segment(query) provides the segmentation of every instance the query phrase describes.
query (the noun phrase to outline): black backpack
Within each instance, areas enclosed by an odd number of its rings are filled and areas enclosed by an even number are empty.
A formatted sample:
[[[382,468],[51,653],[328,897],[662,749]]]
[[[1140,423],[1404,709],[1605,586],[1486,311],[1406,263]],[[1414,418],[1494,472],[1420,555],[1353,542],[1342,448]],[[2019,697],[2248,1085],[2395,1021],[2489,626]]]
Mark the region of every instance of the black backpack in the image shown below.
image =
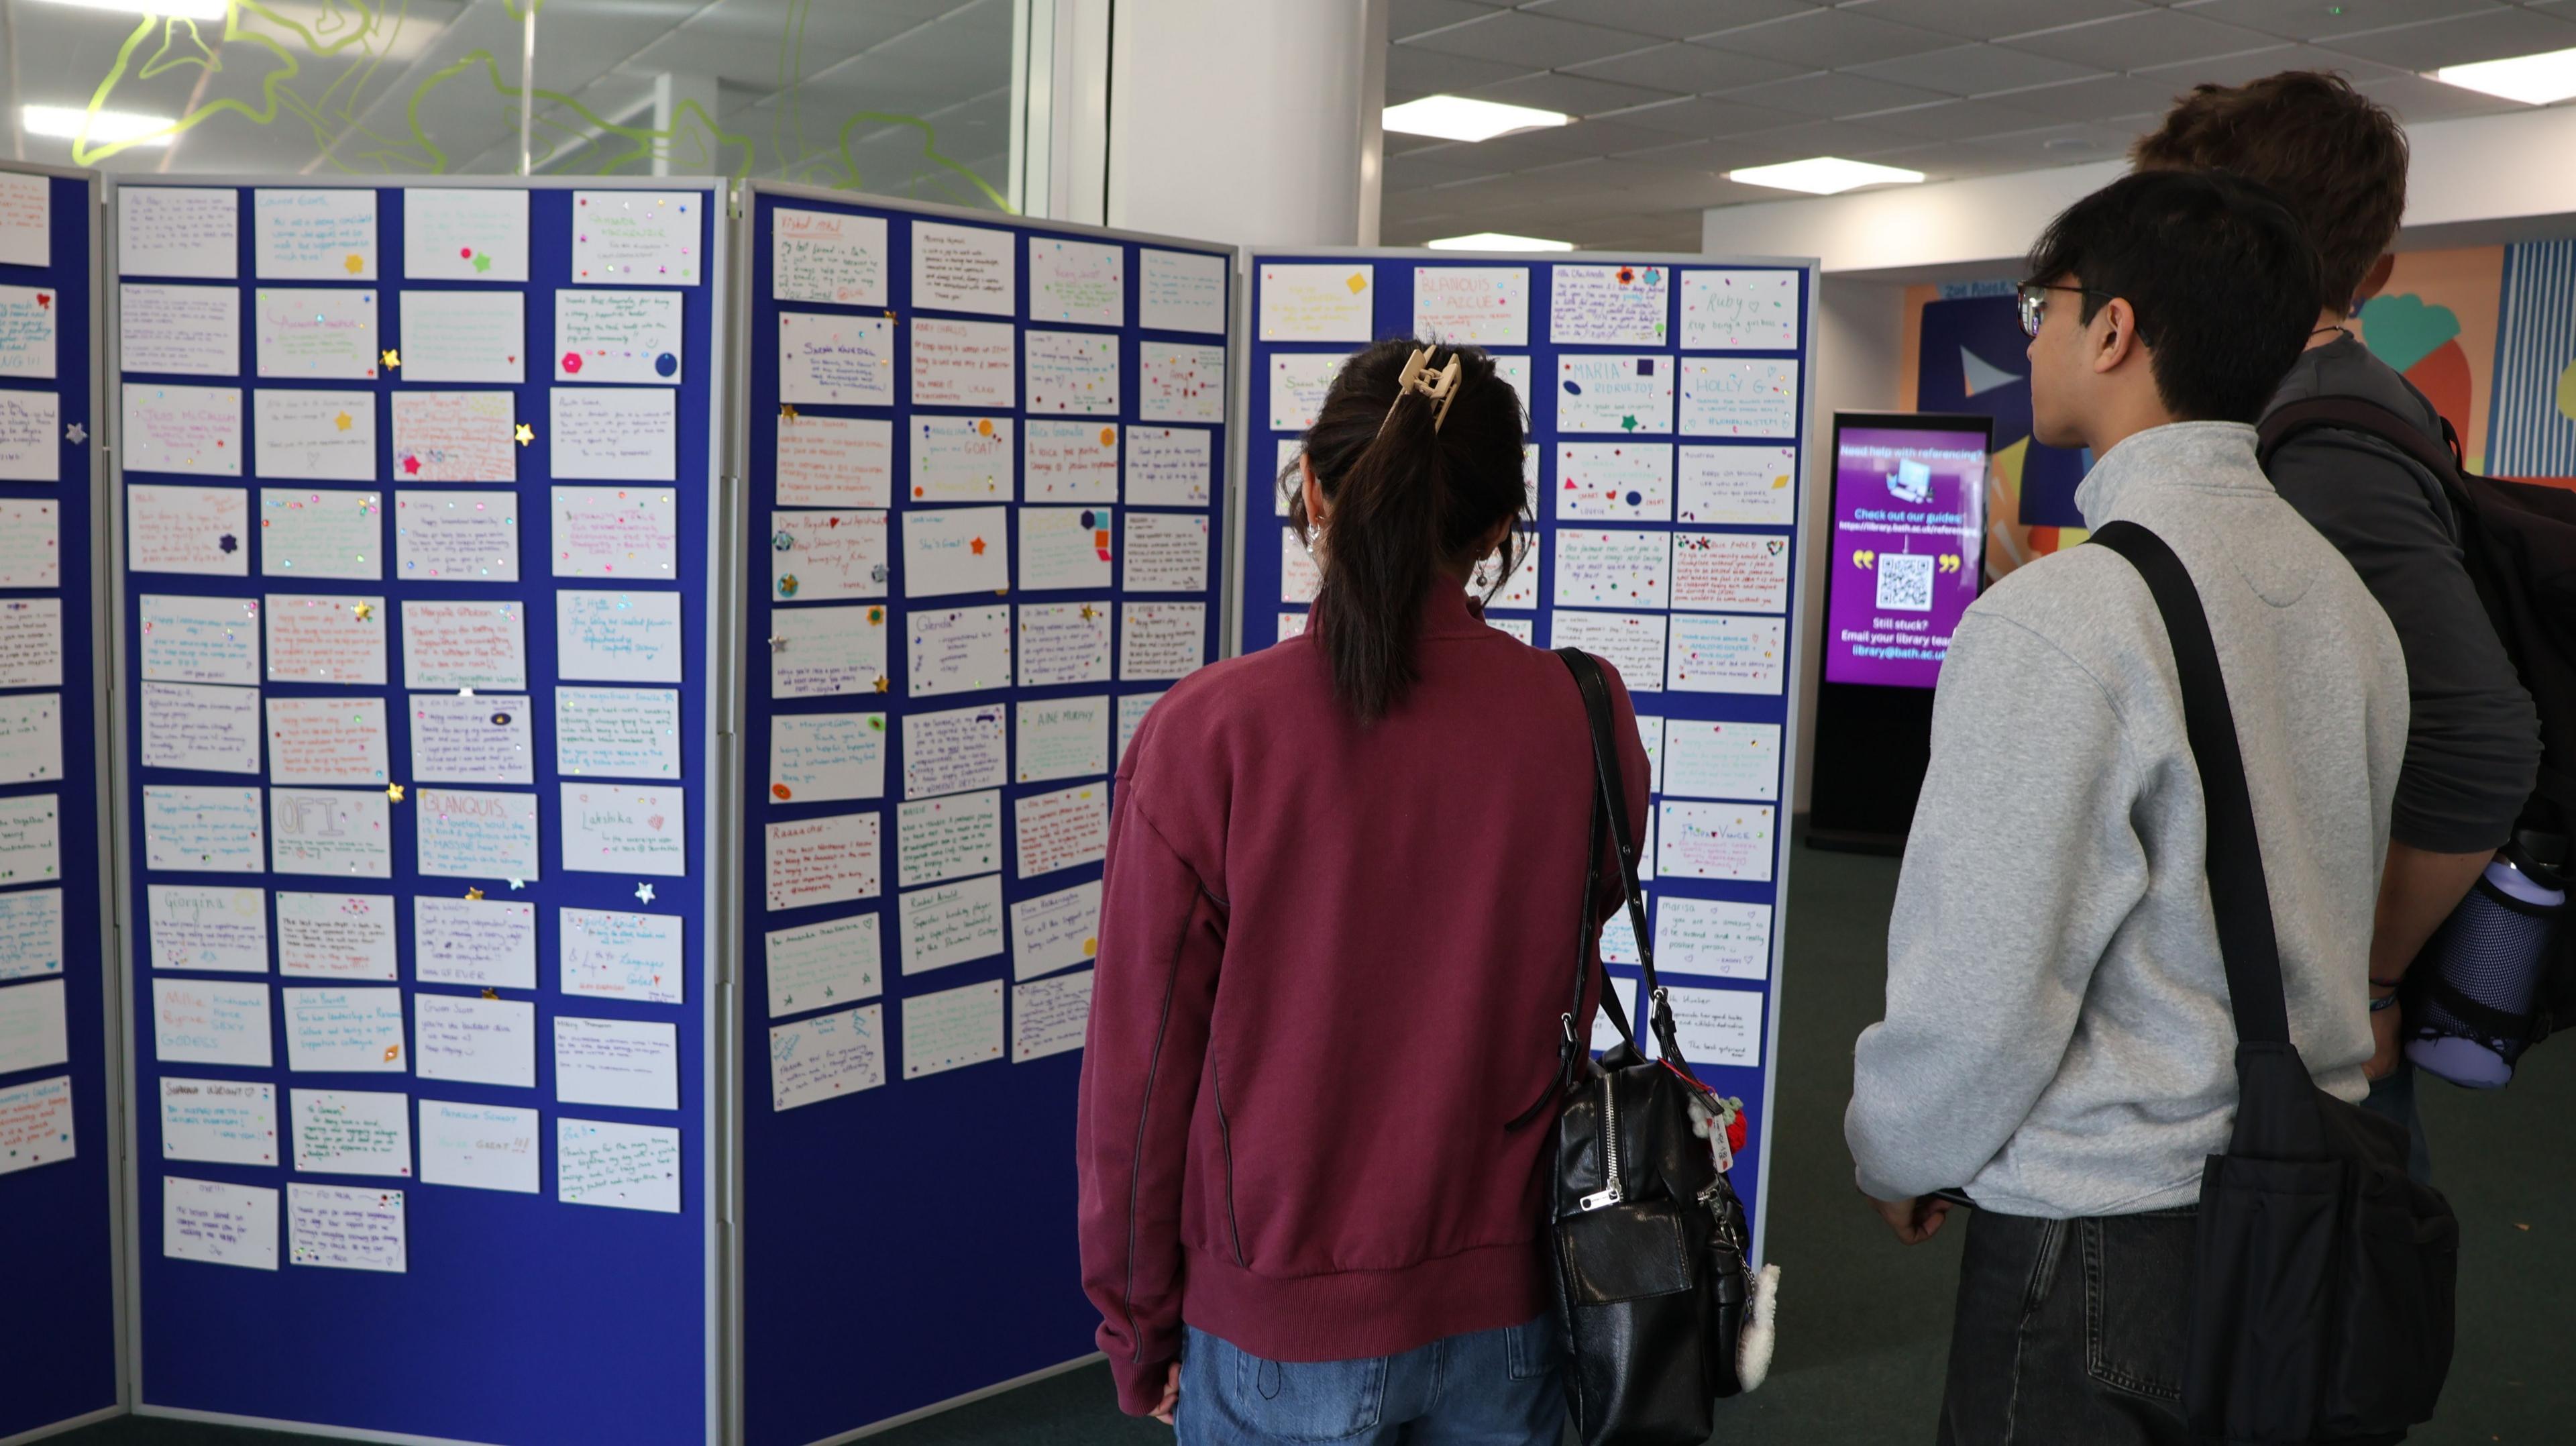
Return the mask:
[[[2292,401],[2261,420],[2257,456],[2266,466],[2278,449],[2297,436],[2318,428],[2356,432],[2397,450],[2436,480],[2453,509],[2466,571],[2539,716],[2543,753],[2536,787],[2517,824],[2516,837],[2555,836],[2561,843],[2576,833],[2576,490],[2467,473],[2461,441],[2446,418],[2439,445],[2406,418],[2376,403],[2346,395]],[[2528,1030],[2527,1041],[2536,1042],[2554,1029],[2576,1027],[2576,927],[2561,927]],[[2475,1000],[2445,998],[2440,1002],[2473,1019],[2487,1012]]]

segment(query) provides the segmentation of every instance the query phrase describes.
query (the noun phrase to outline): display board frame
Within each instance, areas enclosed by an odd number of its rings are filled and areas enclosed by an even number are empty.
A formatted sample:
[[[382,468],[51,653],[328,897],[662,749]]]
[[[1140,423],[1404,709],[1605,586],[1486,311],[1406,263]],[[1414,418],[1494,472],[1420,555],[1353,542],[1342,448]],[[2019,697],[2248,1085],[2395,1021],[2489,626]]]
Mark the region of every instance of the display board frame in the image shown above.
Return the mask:
[[[1225,656],[1233,629],[1229,510],[1238,494],[1239,249],[1230,245],[755,180],[742,192],[735,273],[743,398],[735,456],[747,572],[739,667],[721,680],[740,724],[744,811],[737,832],[739,901],[734,1179],[736,1439],[771,1446],[844,1439],[1092,1359],[1094,1313],[1079,1288],[1071,1134],[1080,1047],[1018,1061],[1015,1038],[1022,987],[1077,978],[1090,959],[1024,972],[1010,906],[1096,882],[1098,861],[1043,870],[1025,881],[1011,853],[1021,804],[1040,795],[1096,785],[1103,801],[1127,734],[1115,700],[1160,695],[1174,679],[1129,679],[1123,627],[1109,626],[1106,676],[1008,687],[909,697],[911,611],[1009,604],[1015,661],[1026,663],[1021,597],[1049,605],[1107,603],[1113,623],[1132,606],[1203,603],[1197,666]],[[907,596],[906,542],[887,543],[883,690],[882,780],[876,795],[805,806],[773,796],[772,722],[860,708],[851,695],[773,699],[775,617],[814,611],[773,594],[785,559],[801,556],[794,511],[820,505],[778,499],[785,330],[799,316],[890,318],[896,377],[887,402],[802,403],[795,425],[826,416],[890,422],[889,538],[908,537],[912,518],[961,508],[911,492],[914,419],[960,416],[958,404],[913,399],[912,339],[918,321],[1007,323],[1019,362],[1008,412],[1016,429],[1048,417],[1031,405],[1029,336],[1062,328],[1116,344],[1117,406],[1072,414],[1119,431],[1111,511],[1117,543],[1107,582],[1031,589],[1025,583],[1022,516],[1059,498],[1032,494],[1026,432],[1012,442],[1006,504],[1014,557],[1008,597]],[[907,802],[981,793],[907,789],[905,745],[920,715],[986,708],[1002,713],[1010,762],[999,786],[1002,950],[903,970],[904,904],[941,886],[904,878],[897,820]],[[877,970],[870,993],[848,995],[848,1014],[874,1014],[881,1085],[780,1110],[773,1106],[772,1032],[844,1016],[844,1005],[803,1002],[772,1016],[765,936],[854,917],[877,919]],[[769,825],[870,810],[880,820],[879,885],[872,895],[826,907],[765,908]],[[883,291],[876,301],[775,300],[777,211],[829,212],[884,223]],[[1002,1057],[907,1079],[902,1013],[923,996],[992,985],[1005,997]],[[927,303],[914,290],[912,251],[922,223],[1008,234],[1014,285],[1007,309]],[[1026,702],[1108,699],[1108,754],[1101,769],[1023,780],[1019,711]],[[1048,240],[1117,249],[1123,265],[1116,322],[1037,313],[1034,248]],[[1205,518],[1204,587],[1130,596],[1127,519],[1147,515],[1183,519]],[[1195,418],[1147,417],[1144,348],[1162,343],[1205,348],[1223,359],[1213,410]],[[1196,502],[1135,501],[1130,465],[1139,431],[1206,432],[1205,494]],[[1206,330],[1144,326],[1145,252],[1198,257],[1222,291]],[[848,1316],[815,1305],[853,1293],[889,1302],[882,1331],[815,1329]],[[973,1353],[949,1349],[966,1332],[979,1342]]]
[[[387,677],[372,693],[392,704],[440,693],[408,687],[400,619],[406,603],[432,598],[523,602],[525,681],[484,693],[527,696],[536,760],[533,788],[540,870],[515,894],[497,878],[424,877],[410,869],[420,785],[395,764],[412,795],[388,805],[394,872],[354,883],[395,905],[406,1048],[418,1042],[414,900],[487,886],[535,905],[535,987],[501,986],[534,1005],[536,1072],[531,1087],[395,1075],[292,1072],[283,1053],[266,1069],[175,1063],[169,1070],[274,1084],[279,1158],[274,1166],[193,1163],[135,1169],[123,1195],[129,1407],[136,1413],[381,1440],[539,1442],[604,1431],[634,1441],[711,1439],[723,1429],[722,1060],[718,845],[729,783],[716,714],[699,681],[737,628],[724,524],[724,420],[731,374],[725,183],[709,178],[335,178],[190,175],[110,181],[103,230],[118,226],[122,192],[157,187],[235,192],[236,267],[227,284],[243,297],[233,373],[194,379],[239,390],[246,437],[261,376],[252,302],[263,287],[333,284],[258,274],[252,191],[376,192],[375,272],[362,283],[389,301],[380,346],[401,350],[397,315],[404,290],[516,292],[528,359],[517,382],[413,383],[390,365],[352,393],[375,397],[436,390],[505,390],[544,445],[521,444],[514,474],[519,575],[507,593],[470,581],[438,593],[396,575],[392,529],[379,525],[380,578],[314,587],[384,599]],[[586,586],[548,567],[553,429],[552,320],[563,295],[639,286],[677,295],[684,338],[672,396],[673,586],[680,600],[677,783],[685,789],[681,870],[566,871],[555,727],[556,667],[555,594]],[[153,1268],[225,1269],[161,1258],[156,1188],[167,1175],[270,1186],[383,1179],[300,1171],[287,1152],[294,1088],[402,1090],[409,1124],[429,1098],[523,1108],[537,1113],[535,1193],[459,1188],[420,1179],[414,1132],[406,1198],[461,1202],[449,1224],[424,1226],[427,1208],[407,1211],[408,1270],[397,1277],[278,1264],[276,1276],[239,1272],[301,1301],[235,1302],[262,1330],[232,1330],[266,1359],[178,1365],[149,1349],[158,1333],[210,1327],[204,1299],[153,1291]],[[145,1034],[155,973],[147,940],[140,793],[148,783],[134,699],[142,662],[130,646],[121,656],[114,736],[120,950],[126,986],[126,1125],[139,1153],[159,1136],[141,1093],[161,1073]],[[674,192],[699,209],[699,282],[578,284],[571,274],[574,193]],[[408,277],[403,261],[404,191],[523,192],[528,198],[525,280],[495,283]],[[562,1100],[547,1026],[571,1016],[672,1025],[677,1109]],[[673,915],[684,980],[678,1003],[564,990],[558,931],[566,908]],[[559,1120],[676,1127],[678,1211],[573,1206],[559,1197]],[[251,565],[241,577],[190,577],[131,569],[125,539],[129,452],[119,420],[110,501],[116,515],[113,629],[128,640],[145,591],[257,598],[306,586]],[[341,1353],[373,1336],[365,1380],[331,1386],[272,1332],[301,1315],[332,1331]],[[630,1342],[626,1353],[508,1348],[496,1359],[493,1330]],[[402,1282],[395,1326],[363,1332],[363,1280]],[[278,893],[326,886],[315,875],[263,872],[207,876]],[[402,482],[389,440],[377,443],[374,481],[345,483],[391,501]],[[245,461],[234,476],[195,479],[259,494],[266,480]],[[273,931],[262,981],[275,992],[305,983],[278,971]],[[123,284],[116,237],[107,237],[101,289]],[[389,708],[387,747],[407,763],[401,712]],[[696,1260],[668,1273],[638,1268],[675,1250]],[[655,893],[621,909],[624,883],[659,882]],[[429,1269],[456,1272],[429,1293],[414,1290]],[[122,334],[121,306],[111,299],[102,336]],[[584,1359],[602,1379],[585,1384],[562,1373]],[[585,1285],[610,1294],[581,1318]],[[372,404],[390,440],[390,401]],[[207,1385],[229,1368],[241,1374],[223,1390]],[[278,788],[266,766],[247,785]]]
[[[0,285],[33,285],[79,296],[57,314],[80,317],[85,334],[56,330],[57,481],[0,483],[0,497],[57,497],[61,604],[58,797],[89,801],[63,806],[60,856],[88,866],[62,871],[61,951],[54,975],[65,995],[68,1060],[0,1077],[0,1091],[18,1090],[57,1076],[71,1080],[72,1156],[0,1174],[0,1210],[14,1225],[0,1252],[0,1275],[19,1290],[3,1349],[21,1386],[0,1397],[0,1441],[29,1440],[122,1412],[127,1385],[124,1236],[116,1216],[125,1186],[123,1015],[116,948],[109,757],[80,745],[110,713],[112,668],[100,621],[106,614],[113,535],[106,506],[107,430],[100,408],[105,363],[102,180],[97,171],[0,160],[0,173],[44,178],[48,190],[49,256],[44,267],[0,265]],[[1,988],[44,982],[42,974]],[[0,386],[25,390],[13,377]]]
[[[1697,818],[1708,791],[1667,800],[1661,730],[1666,723],[1748,724],[1771,728],[1777,762],[1764,797],[1722,800],[1769,810],[1768,876],[1765,880],[1689,878],[1677,896],[1720,906],[1768,905],[1768,937],[1762,974],[1713,973],[1684,962],[1668,942],[1657,950],[1659,976],[1701,1004],[1740,1010],[1741,1000],[1708,995],[1751,993],[1760,999],[1759,1061],[1747,1068],[1693,1058],[1704,1081],[1746,1104],[1750,1148],[1735,1161],[1736,1184],[1752,1215],[1754,1260],[1764,1259],[1789,876],[1789,814],[1805,719],[1796,683],[1810,635],[1804,574],[1813,404],[1818,265],[1812,259],[1609,251],[1531,252],[1368,247],[1253,247],[1246,255],[1242,397],[1245,494],[1236,505],[1239,653],[1276,643],[1284,609],[1284,548],[1255,524],[1282,525],[1274,478],[1301,426],[1273,413],[1273,371],[1279,357],[1346,355],[1376,339],[1417,335],[1414,299],[1420,270],[1524,271],[1522,340],[1485,346],[1493,355],[1528,357],[1523,399],[1533,453],[1532,518],[1541,540],[1531,603],[1494,610],[1493,617],[1525,625],[1537,645],[1557,646],[1559,442],[1607,444],[1629,436],[1668,447],[1793,447],[1785,474],[1785,521],[1683,519],[1680,469],[1667,467],[1666,521],[1596,511],[1578,525],[1620,531],[1641,522],[1679,535],[1685,525],[1710,534],[1778,538],[1787,555],[1778,610],[1660,609],[1668,645],[1673,623],[1686,618],[1745,617],[1757,624],[1776,618],[1782,631],[1774,685],[1764,692],[1668,690],[1669,653],[1653,689],[1630,685],[1637,713],[1657,719],[1655,799],[1642,849],[1653,862],[1669,803],[1681,803]],[[1673,378],[1667,402],[1672,425],[1629,432],[1558,428],[1559,364],[1566,357],[1631,358],[1648,354],[1672,359],[1677,370],[1698,359],[1794,364],[1794,393],[1769,410],[1788,419],[1787,429],[1733,433],[1685,430],[1686,375]],[[1566,267],[1668,272],[1663,333],[1654,341],[1560,341],[1540,328],[1552,319],[1556,270]],[[1796,332],[1791,346],[1693,345],[1687,340],[1690,272],[1771,273],[1795,276]],[[1265,336],[1263,298],[1272,266],[1367,267],[1368,324],[1366,337],[1284,338]],[[1608,965],[1612,978],[1633,999],[1639,975],[1632,952]],[[1647,877],[1652,929],[1663,931],[1667,880]],[[1568,611],[1611,609],[1614,604],[1578,601]]]

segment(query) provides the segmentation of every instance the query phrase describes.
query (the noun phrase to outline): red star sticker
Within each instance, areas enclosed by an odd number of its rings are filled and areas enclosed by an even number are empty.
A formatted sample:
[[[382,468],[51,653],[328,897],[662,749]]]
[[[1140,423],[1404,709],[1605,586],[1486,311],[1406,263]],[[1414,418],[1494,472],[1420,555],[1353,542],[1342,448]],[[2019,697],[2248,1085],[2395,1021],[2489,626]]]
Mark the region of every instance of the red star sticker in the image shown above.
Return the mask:
[[[403,458],[402,465],[406,474],[417,475],[421,469],[420,459],[415,455],[410,455]]]
[[[970,546],[973,555],[980,556],[984,554],[986,547],[985,539],[978,537],[971,540]]]

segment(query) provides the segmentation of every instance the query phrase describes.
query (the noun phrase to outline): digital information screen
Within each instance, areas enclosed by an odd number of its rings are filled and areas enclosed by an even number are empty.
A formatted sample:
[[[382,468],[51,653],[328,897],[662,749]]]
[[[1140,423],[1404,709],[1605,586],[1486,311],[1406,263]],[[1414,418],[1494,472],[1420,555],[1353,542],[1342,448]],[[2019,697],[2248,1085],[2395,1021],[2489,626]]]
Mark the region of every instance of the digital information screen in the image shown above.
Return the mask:
[[[1824,680],[1833,683],[1932,688],[1958,620],[1979,592],[1987,464],[1985,433],[1976,429],[1837,425]]]

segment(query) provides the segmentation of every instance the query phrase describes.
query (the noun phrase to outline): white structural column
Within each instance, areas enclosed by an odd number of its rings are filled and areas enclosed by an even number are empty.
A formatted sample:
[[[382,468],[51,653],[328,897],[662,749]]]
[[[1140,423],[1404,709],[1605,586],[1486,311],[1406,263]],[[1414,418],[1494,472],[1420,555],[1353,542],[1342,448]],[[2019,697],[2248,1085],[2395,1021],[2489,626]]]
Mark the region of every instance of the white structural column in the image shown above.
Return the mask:
[[[1117,0],[1111,41],[1106,223],[1117,227],[1249,244],[1348,245],[1375,243],[1377,164],[1362,152],[1377,143],[1376,117],[1384,102],[1384,0]]]

